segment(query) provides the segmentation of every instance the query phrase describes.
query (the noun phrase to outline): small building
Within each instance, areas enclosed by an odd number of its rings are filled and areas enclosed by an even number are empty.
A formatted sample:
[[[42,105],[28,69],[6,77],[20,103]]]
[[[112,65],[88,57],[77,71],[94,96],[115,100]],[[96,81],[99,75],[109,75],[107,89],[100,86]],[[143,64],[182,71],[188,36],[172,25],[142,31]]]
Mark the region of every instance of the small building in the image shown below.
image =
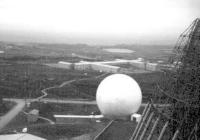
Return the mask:
[[[144,59],[142,58],[138,58],[135,60],[140,61],[144,61]]]
[[[157,63],[161,63],[160,64],[165,62],[161,60],[158,60]]]
[[[81,70],[86,71],[91,69],[91,64],[86,62],[82,62],[78,63],[75,63],[74,65],[74,69],[77,70]]]
[[[146,63],[141,61],[135,60],[131,60],[133,61],[129,61],[129,64],[133,66],[137,67],[141,69],[146,69]]]
[[[69,62],[59,61],[58,63],[58,67],[68,69],[72,69],[73,68],[73,64]]]
[[[146,70],[151,71],[159,71],[160,69],[160,68],[159,64],[155,63],[147,63],[146,66]]]
[[[118,73],[120,69],[120,67],[116,66],[108,65],[93,63],[95,64],[91,64],[91,69],[96,71],[110,73]]]
[[[0,54],[3,54],[4,52],[5,51],[0,51]]]
[[[30,122],[36,122],[38,120],[39,114],[39,110],[35,109],[31,110],[27,115],[27,121]]]

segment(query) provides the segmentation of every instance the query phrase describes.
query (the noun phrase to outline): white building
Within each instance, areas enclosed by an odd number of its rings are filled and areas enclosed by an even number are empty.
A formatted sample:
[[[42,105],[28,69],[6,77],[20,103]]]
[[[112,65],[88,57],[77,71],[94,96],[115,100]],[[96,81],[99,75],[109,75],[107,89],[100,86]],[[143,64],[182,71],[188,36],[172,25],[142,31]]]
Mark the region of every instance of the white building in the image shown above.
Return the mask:
[[[74,69],[77,70],[83,70],[84,71],[92,69],[91,68],[91,64],[87,62],[82,62],[78,63],[74,63]]]
[[[142,58],[138,58],[135,60],[140,61],[144,61],[144,59]]]
[[[131,60],[117,59],[113,61],[100,61],[95,62],[81,61],[78,63],[72,63],[61,61],[58,63],[57,67],[63,68],[72,69],[83,71],[92,70],[102,72],[112,73],[116,73],[120,72],[120,70],[124,69],[117,66],[112,66],[115,65],[124,64],[128,64],[138,68],[141,69],[151,71],[159,71],[161,69],[160,66],[162,64],[145,62],[143,58],[139,58],[135,60]]]
[[[146,62],[144,62],[136,60],[132,60],[128,62],[130,63],[129,64],[139,68],[142,69],[146,69]]]
[[[31,110],[27,115],[27,121],[30,122],[36,122],[38,120],[39,114],[39,110],[35,109]]]
[[[99,63],[100,64],[96,63],[92,63],[94,64],[91,64],[91,69],[97,71],[109,73],[115,73],[119,72],[120,68],[120,67],[117,66],[107,65]]]
[[[73,63],[61,61],[58,62],[58,67],[62,68],[71,69],[73,68]]]
[[[146,66],[146,70],[151,71],[159,71],[160,69],[160,68],[159,64],[155,63],[147,63]]]
[[[62,123],[60,124],[65,123],[71,123],[82,122],[86,122],[95,121],[103,118],[103,115],[54,115],[55,119],[56,119],[56,123]]]
[[[5,51],[0,51],[0,54],[3,54],[4,52]]]

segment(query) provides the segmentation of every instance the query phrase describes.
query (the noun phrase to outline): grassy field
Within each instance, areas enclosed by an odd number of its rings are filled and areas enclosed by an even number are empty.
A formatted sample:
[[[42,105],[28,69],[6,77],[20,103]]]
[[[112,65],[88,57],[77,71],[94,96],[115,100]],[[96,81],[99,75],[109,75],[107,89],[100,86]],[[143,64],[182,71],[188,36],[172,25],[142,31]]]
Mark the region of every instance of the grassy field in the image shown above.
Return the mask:
[[[86,76],[85,77],[84,72],[75,71],[71,70],[65,70],[61,69],[53,68],[39,64],[24,64],[12,63],[12,64],[4,66],[5,67],[0,67],[0,93],[1,97],[11,97],[26,98],[37,97],[41,95],[41,90],[48,87],[61,84],[63,82],[69,80],[83,78],[92,76],[97,74],[92,72]]]
[[[130,59],[134,59],[140,57],[147,58],[145,59],[151,60],[155,60],[159,59],[166,60],[169,54],[164,51],[161,50],[166,49],[172,49],[173,47],[174,46],[158,45],[135,45],[137,44],[130,45],[120,44],[122,45],[104,46],[91,46],[84,44],[50,44],[28,43],[16,43],[0,42],[0,50],[5,52],[4,54],[0,54],[0,58],[2,58],[5,60],[15,59],[19,59],[23,60],[25,57],[27,62],[27,60],[38,61],[51,61],[68,60],[69,62],[70,58],[68,57],[72,56],[72,53],[76,54],[76,56],[85,56],[90,58],[94,58],[98,60],[105,60],[119,58]],[[128,49],[134,51],[136,52],[131,54],[110,53],[105,51],[104,49],[110,49],[108,48],[123,49]],[[72,59],[76,58],[76,60],[79,60],[83,58],[77,58],[75,57]]]
[[[42,94],[41,93],[40,90],[50,86],[59,84],[64,81],[77,78],[78,79],[84,77],[84,72],[68,70],[64,69],[52,68],[42,65],[47,62],[54,63],[62,60],[63,61],[76,62],[85,59],[77,56],[85,56],[93,58],[97,58],[97,60],[106,60],[118,58],[127,59],[134,59],[138,57],[143,57],[150,60],[155,61],[162,59],[166,60],[166,54],[160,50],[164,49],[168,49],[173,46],[162,46],[154,45],[150,46],[144,45],[127,45],[103,46],[90,46],[83,44],[76,44],[72,45],[68,44],[50,44],[28,43],[18,43],[0,42],[0,49],[6,53],[0,55],[0,97],[36,97]],[[94,96],[96,88],[100,81],[90,80],[92,81],[86,81],[74,84],[71,88],[67,87],[60,89],[55,89],[51,91],[52,96],[58,96],[65,97],[74,96],[72,97],[79,96],[84,98],[88,98],[84,95],[87,94]],[[153,87],[160,77],[160,73],[154,73],[152,74],[136,74],[131,76],[136,79],[141,86],[144,94],[148,94],[154,92]],[[115,54],[104,51],[105,48],[119,48],[128,49],[136,52],[132,54],[121,54],[117,53]],[[89,76],[97,75],[97,73],[93,72],[88,72]],[[71,57],[73,53],[77,53],[75,57]],[[75,94],[69,96],[73,91]],[[67,92],[69,94],[64,94]],[[82,93],[81,95],[80,90]]]
[[[37,123],[31,124],[26,122],[26,117],[22,115],[24,114],[19,114],[12,123],[12,125],[10,122],[9,126],[2,131],[1,132],[0,134],[7,134],[8,132],[12,134],[15,129],[17,132],[21,132],[24,127],[27,127],[28,129],[28,133],[39,136],[45,138],[49,140],[57,140],[75,137],[87,134],[92,135],[96,135],[96,131],[100,131],[97,129],[101,129],[106,125],[103,123],[99,124],[101,123],[92,122],[88,123],[82,122],[84,123],[68,124],[62,124],[50,125],[41,121]]]
[[[55,114],[62,115],[66,114],[71,115],[91,115],[91,112],[97,112],[95,113],[100,114],[98,107],[96,105],[92,105],[76,104],[64,104],[48,103],[32,103],[29,109],[28,108],[29,112],[31,109],[36,109],[40,110],[40,115],[44,117],[46,117],[50,119],[54,120],[53,115]]]
[[[141,88],[143,96],[143,101],[146,102],[148,98],[149,99],[157,92],[156,90],[156,86],[159,85],[162,77],[163,73],[159,72],[156,72],[152,73],[146,73],[134,74],[130,74],[130,76],[134,78],[137,81]],[[95,97],[97,88],[102,79],[97,80],[95,79],[91,79],[91,80],[76,82],[74,84],[78,90],[79,91],[83,92]]]
[[[55,68],[44,65],[46,63],[56,63],[59,61],[77,62],[81,60],[87,60],[89,58],[95,58],[89,61],[100,60],[127,59],[135,59],[139,57],[142,57],[151,61],[163,60],[166,61],[169,54],[162,52],[161,49],[172,48],[172,46],[163,46],[131,45],[100,46],[90,46],[83,44],[77,44],[73,45],[67,44],[49,44],[27,43],[16,43],[0,42],[0,51],[4,51],[6,53],[0,54],[0,98],[8,97],[11,98],[32,98],[40,96],[42,89],[53,86],[62,84],[62,82],[70,80],[96,76],[100,74],[88,70],[87,75],[82,71],[78,71]],[[69,138],[80,135],[93,132],[100,127],[98,123],[82,124],[78,124],[58,125],[52,126],[39,119],[36,125],[27,123],[26,117],[22,112],[5,128],[13,130],[16,129],[20,131],[23,127],[28,126],[31,133],[50,139],[54,139]],[[48,98],[80,98],[95,99],[96,90],[102,79],[96,79],[92,78],[88,80],[77,81],[61,88],[55,88],[48,91]],[[97,106],[75,105],[39,104],[32,104],[31,109],[36,108],[40,110],[42,116],[53,119],[53,113],[64,114],[82,114],[84,115],[94,111],[98,112]],[[159,71],[154,73],[150,73],[130,74],[139,84],[141,87],[143,95],[143,102],[147,102],[156,92],[155,85],[160,84],[160,80],[163,76]],[[123,124],[117,123],[115,129],[112,130],[113,134],[120,132],[124,132],[119,138],[129,135],[129,129],[131,130],[135,127],[130,124],[123,123],[128,127],[121,128]],[[110,53],[102,50],[106,48],[122,48],[135,51],[135,53],[130,54]],[[2,104],[0,100],[0,108]],[[72,55],[74,52],[75,56]]]
[[[16,97],[20,98],[37,97],[41,95],[41,90],[48,87],[61,84],[63,82],[68,80],[77,79],[99,75],[99,73],[93,72],[89,72],[85,76],[83,71],[77,71],[62,69],[54,68],[38,64],[13,64],[2,67],[0,67],[0,93],[2,97]],[[89,98],[92,96],[94,97],[98,86],[102,79],[92,79],[73,83],[62,88],[57,88],[50,90],[49,89],[50,97],[56,97],[75,98],[79,97],[80,98]],[[144,96],[149,95],[155,92],[154,90],[155,86],[159,83],[162,73],[158,72],[153,73],[149,73],[133,74],[129,75],[134,78],[138,82],[141,87]]]

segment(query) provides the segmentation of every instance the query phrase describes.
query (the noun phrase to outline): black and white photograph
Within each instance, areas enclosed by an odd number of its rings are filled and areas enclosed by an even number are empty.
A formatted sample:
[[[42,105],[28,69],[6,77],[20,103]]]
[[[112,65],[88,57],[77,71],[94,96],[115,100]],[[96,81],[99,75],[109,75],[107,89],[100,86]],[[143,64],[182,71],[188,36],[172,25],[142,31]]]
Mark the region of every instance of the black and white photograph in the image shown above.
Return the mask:
[[[0,140],[200,140],[200,0],[0,0]]]

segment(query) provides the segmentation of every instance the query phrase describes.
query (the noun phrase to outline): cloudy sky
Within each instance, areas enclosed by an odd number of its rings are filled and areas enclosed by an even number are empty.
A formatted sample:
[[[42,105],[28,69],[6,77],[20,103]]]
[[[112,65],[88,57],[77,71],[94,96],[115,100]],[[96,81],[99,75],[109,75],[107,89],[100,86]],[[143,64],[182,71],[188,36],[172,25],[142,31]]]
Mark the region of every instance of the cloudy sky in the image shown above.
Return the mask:
[[[141,44],[145,43],[154,44],[174,44],[178,36],[195,18],[200,17],[200,0],[0,0],[0,40],[43,42],[78,43],[101,44],[137,43]]]

